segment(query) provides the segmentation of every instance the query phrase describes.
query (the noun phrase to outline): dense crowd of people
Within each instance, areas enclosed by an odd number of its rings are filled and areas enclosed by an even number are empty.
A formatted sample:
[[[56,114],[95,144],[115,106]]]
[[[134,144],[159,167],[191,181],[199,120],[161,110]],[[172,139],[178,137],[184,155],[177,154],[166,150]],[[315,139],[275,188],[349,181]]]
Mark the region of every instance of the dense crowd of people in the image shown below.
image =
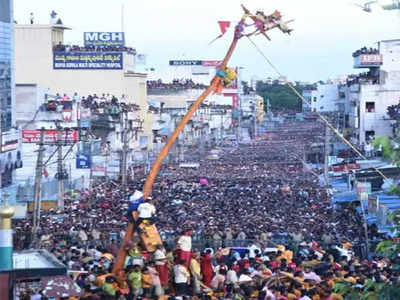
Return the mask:
[[[274,300],[298,299],[305,300],[322,300],[343,299],[342,295],[335,293],[333,287],[336,282],[347,282],[362,288],[369,278],[377,282],[397,281],[399,274],[394,268],[394,262],[378,256],[367,261],[357,246],[364,244],[361,218],[351,204],[335,211],[331,205],[329,188],[321,187],[315,172],[308,171],[298,157],[305,147],[313,142],[313,137],[306,132],[324,132],[319,123],[299,122],[278,128],[274,138],[260,139],[249,144],[223,148],[218,160],[201,160],[198,168],[181,168],[176,165],[163,166],[150,198],[143,202],[130,201],[134,192],[143,188],[144,174],[135,174],[136,179],[123,189],[118,182],[103,182],[81,191],[73,191],[66,195],[65,210],[43,212],[38,235],[41,247],[47,248],[73,272],[75,282],[85,291],[81,299],[182,299],[227,299],[238,300],[251,299]],[[155,253],[145,252],[137,235],[121,245],[127,252],[124,270],[111,274],[121,241],[131,217],[127,212],[133,203],[139,204],[132,209],[139,211],[139,219],[151,218],[165,243],[157,245]],[[32,243],[30,222],[26,220],[16,221],[15,249],[27,249]],[[373,240],[383,238],[374,227],[369,227],[369,235]],[[31,291],[39,296],[41,291]]]
[[[196,83],[191,79],[173,79],[171,83],[166,83],[164,82],[160,79],[156,80],[151,80],[147,81],[147,86],[148,90],[158,90],[156,89],[163,90],[167,89],[169,90],[190,89],[204,89],[208,87],[208,86],[204,84]]]

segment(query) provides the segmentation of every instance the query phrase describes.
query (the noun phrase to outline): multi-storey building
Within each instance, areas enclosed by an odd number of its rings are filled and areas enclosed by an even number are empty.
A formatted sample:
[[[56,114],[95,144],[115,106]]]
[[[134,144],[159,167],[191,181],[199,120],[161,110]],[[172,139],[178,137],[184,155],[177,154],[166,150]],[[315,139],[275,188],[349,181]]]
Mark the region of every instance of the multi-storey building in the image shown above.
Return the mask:
[[[13,15],[13,4],[12,0],[0,0],[0,111],[1,115],[0,126],[0,187],[3,188],[12,184],[12,180],[15,169],[22,167],[21,154],[19,148],[20,139],[18,130],[15,128],[14,95],[14,37],[13,32],[14,28]]]
[[[391,120],[387,113],[387,107],[399,103],[400,99],[400,40],[388,40],[379,42],[377,49],[363,48],[353,53],[354,63],[354,68],[367,70],[366,72],[349,76],[346,84],[340,88],[346,99],[346,124],[349,128],[348,132],[355,142],[361,145],[369,142],[375,135],[380,136],[391,134],[393,120]]]

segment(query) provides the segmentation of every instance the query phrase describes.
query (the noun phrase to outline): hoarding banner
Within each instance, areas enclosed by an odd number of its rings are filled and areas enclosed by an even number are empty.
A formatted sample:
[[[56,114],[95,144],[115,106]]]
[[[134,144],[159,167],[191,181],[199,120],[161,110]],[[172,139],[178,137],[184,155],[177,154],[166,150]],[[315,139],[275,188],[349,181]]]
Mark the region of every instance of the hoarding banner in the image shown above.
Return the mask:
[[[22,142],[25,143],[38,143],[40,140],[40,130],[22,130]],[[62,132],[62,140],[68,142],[74,142],[78,141],[78,130],[71,130],[67,131],[65,130],[63,131]],[[57,141],[57,130],[45,130],[44,135],[44,142],[45,144],[52,143],[56,143]]]
[[[365,54],[360,56],[360,64],[363,65],[372,65],[370,64],[376,65],[380,65],[382,62],[382,56],[379,54]]]
[[[56,69],[123,69],[123,52],[54,52],[53,61],[53,68]]]
[[[170,60],[169,63],[170,66],[200,66],[202,65],[202,61],[200,60]]]
[[[84,45],[87,46],[125,46],[125,39],[124,32],[84,32]]]
[[[92,156],[91,167],[92,172],[92,176],[98,176],[102,177],[106,176],[106,168],[105,157],[103,156]]]
[[[21,168],[23,167],[23,163],[20,150],[12,150],[14,151],[3,152],[5,153],[0,153],[0,173],[3,174],[9,172],[10,172],[15,169]]]
[[[206,61],[202,61],[202,66],[216,67],[220,65],[223,62],[219,60],[204,60]]]
[[[194,66],[213,67],[217,67],[223,62],[219,60],[170,60],[169,63],[170,66]]]
[[[19,140],[20,132],[16,130],[12,130],[14,131],[3,132],[2,137],[2,138],[1,152],[11,151],[13,150],[17,150],[19,145]]]

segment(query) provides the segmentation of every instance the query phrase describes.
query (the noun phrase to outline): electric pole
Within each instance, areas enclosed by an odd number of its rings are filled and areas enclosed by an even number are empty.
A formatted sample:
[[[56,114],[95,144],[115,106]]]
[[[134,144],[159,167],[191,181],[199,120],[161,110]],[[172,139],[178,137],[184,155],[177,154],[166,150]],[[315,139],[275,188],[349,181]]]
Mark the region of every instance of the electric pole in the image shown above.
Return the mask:
[[[329,128],[326,124],[325,129],[325,134],[324,153],[324,171],[325,185],[327,186],[329,185],[328,178],[328,171],[329,163],[328,165],[329,153],[328,149],[329,143]]]
[[[62,148],[62,128],[59,123],[59,121],[56,121],[57,135],[57,152],[58,156],[57,163],[57,170],[58,190],[57,205],[58,209],[64,210],[64,188],[63,183],[64,175],[62,163],[63,163]]]
[[[38,153],[36,168],[35,173],[34,199],[33,221],[33,225],[32,232],[35,241],[37,238],[37,231],[40,224],[41,197],[41,180],[43,172],[43,163],[44,141],[44,133],[45,129],[42,127],[40,131],[40,137]]]
[[[128,137],[128,125],[127,112],[121,114],[121,125],[122,129],[121,136],[122,146],[122,150],[121,155],[122,153],[120,171],[122,179],[122,183],[123,187],[126,187],[127,183],[127,155],[129,150]]]

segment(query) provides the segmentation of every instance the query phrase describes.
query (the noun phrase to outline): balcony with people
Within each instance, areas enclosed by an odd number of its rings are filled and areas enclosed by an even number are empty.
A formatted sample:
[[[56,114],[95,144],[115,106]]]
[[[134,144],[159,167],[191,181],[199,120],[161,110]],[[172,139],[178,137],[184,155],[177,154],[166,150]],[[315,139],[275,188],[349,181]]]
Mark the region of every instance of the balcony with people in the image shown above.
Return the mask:
[[[205,89],[209,86],[200,83],[196,83],[191,79],[187,79],[184,78],[180,79],[174,79],[169,83],[161,81],[163,79],[153,80],[147,80],[147,90],[149,95],[169,94],[177,92],[195,89]]]
[[[140,106],[136,104],[126,103],[127,98],[124,94],[118,99],[117,97],[108,93],[103,93],[100,97],[95,94],[86,96],[79,97],[76,92],[71,98],[65,92],[62,96],[58,93],[54,96],[48,95],[46,101],[42,106],[41,110],[45,112],[52,112],[61,114],[67,110],[72,111],[78,109],[89,109],[92,116],[98,116],[103,115],[115,119],[119,119],[121,113],[130,112],[136,112],[140,111]]]
[[[357,74],[352,74],[347,77],[346,81],[346,85],[349,87],[353,85],[376,85],[380,84],[379,77],[379,72],[376,72],[372,70],[368,71],[370,72],[366,72]]]
[[[382,65],[383,59],[382,61],[382,56],[379,51],[379,50],[380,49],[363,47],[352,54],[354,61],[354,68],[374,68],[378,67]]]

